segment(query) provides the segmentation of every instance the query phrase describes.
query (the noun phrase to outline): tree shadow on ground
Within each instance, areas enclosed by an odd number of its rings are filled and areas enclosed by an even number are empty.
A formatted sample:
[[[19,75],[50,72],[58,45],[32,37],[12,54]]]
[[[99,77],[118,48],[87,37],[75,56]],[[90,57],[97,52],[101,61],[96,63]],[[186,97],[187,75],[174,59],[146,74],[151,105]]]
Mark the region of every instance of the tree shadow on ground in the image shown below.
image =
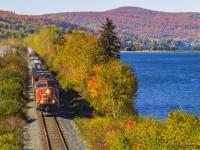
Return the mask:
[[[67,118],[72,119],[78,117],[91,118],[92,116],[92,112],[94,109],[90,107],[89,103],[83,98],[74,90],[73,89],[69,89],[65,91],[64,90],[60,92],[60,96],[61,104],[60,109],[63,113],[64,110],[64,112],[67,117]]]

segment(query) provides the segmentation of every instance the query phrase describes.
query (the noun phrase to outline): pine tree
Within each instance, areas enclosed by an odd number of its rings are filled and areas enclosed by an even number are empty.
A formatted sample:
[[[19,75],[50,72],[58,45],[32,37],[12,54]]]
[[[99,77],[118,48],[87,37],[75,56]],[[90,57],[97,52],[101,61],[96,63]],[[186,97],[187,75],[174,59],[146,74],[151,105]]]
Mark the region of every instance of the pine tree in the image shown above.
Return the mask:
[[[118,33],[114,32],[115,27],[116,27],[113,23],[109,18],[106,18],[106,23],[102,25],[102,30],[100,30],[100,34],[101,32],[99,39],[100,43],[102,47],[105,51],[104,57],[103,55],[105,61],[107,62],[111,59],[120,59],[120,57],[119,53],[121,45],[118,36],[117,38],[117,34]]]

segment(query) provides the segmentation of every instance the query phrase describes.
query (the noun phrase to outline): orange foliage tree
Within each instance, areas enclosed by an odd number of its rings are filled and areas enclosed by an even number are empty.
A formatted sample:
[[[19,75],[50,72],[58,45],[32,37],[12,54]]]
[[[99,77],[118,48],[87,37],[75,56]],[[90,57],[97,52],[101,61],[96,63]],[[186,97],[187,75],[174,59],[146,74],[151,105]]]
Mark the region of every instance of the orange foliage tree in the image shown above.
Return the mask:
[[[107,115],[111,115],[115,118],[133,114],[133,110],[134,106],[133,97],[137,90],[137,80],[135,75],[133,74],[131,69],[129,65],[123,65],[120,61],[116,60],[112,60],[108,62],[108,63],[100,65],[99,67],[95,66],[93,69],[93,75],[88,79],[87,83],[91,98],[90,102],[93,107],[102,114]]]

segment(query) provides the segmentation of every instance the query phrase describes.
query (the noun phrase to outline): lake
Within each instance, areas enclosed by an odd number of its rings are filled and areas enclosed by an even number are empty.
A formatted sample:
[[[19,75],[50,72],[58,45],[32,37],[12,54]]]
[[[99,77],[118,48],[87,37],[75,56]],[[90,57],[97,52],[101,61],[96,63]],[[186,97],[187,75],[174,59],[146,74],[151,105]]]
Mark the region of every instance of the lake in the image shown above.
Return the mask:
[[[138,90],[136,98],[136,108],[140,114],[146,117],[150,115],[155,117],[160,120],[165,120],[168,116],[168,112],[182,109],[184,111],[190,113],[194,113],[200,116],[200,52],[121,52],[121,59],[124,64],[130,64],[134,69],[138,79]]]

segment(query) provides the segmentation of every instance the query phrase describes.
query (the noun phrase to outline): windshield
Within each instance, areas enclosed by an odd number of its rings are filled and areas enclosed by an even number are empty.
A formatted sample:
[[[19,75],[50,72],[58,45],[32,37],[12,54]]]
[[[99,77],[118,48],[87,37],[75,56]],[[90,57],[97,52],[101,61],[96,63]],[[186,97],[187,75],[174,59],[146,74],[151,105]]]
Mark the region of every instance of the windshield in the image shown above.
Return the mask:
[[[50,87],[58,89],[59,87],[58,83],[54,81],[50,81],[49,80],[48,87]]]
[[[37,83],[36,88],[42,88],[48,86],[45,84],[38,84]]]

